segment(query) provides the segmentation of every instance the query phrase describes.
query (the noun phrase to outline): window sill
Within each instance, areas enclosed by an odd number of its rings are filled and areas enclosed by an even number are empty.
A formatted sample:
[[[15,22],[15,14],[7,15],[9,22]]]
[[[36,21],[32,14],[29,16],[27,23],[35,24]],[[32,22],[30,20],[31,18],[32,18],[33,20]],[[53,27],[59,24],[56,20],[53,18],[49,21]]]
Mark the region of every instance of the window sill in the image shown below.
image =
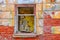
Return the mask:
[[[17,34],[14,34],[13,37],[34,37],[38,36],[34,33],[21,33]]]

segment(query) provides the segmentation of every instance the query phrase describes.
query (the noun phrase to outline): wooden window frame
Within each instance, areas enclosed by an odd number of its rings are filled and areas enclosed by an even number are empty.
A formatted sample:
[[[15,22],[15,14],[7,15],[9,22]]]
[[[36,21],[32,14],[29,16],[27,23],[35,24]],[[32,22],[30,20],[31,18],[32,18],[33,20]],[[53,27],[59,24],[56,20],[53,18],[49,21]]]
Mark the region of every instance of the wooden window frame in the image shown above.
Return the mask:
[[[16,4],[15,7],[15,20],[14,33],[14,37],[35,37],[36,35],[36,5],[34,4]],[[17,12],[18,8],[17,10],[18,7],[33,7],[34,9],[34,13],[32,14],[28,14],[28,16],[32,15],[33,17],[34,15],[34,32],[32,33],[19,33],[18,31],[18,10]],[[19,16],[23,15],[26,16],[27,14],[23,14],[19,15]]]

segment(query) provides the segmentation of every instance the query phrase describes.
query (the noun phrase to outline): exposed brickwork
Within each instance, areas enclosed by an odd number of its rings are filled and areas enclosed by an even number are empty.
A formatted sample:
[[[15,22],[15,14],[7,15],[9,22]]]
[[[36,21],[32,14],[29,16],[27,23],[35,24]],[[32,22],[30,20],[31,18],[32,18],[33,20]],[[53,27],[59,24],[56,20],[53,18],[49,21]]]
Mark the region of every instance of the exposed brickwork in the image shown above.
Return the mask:
[[[55,35],[51,34],[47,34],[39,35],[37,37],[31,38],[19,38],[15,37],[17,38],[13,37],[14,28],[13,27],[1,26],[0,27],[0,40],[6,40],[4,39],[11,40],[60,40],[60,35],[58,34],[53,34]]]

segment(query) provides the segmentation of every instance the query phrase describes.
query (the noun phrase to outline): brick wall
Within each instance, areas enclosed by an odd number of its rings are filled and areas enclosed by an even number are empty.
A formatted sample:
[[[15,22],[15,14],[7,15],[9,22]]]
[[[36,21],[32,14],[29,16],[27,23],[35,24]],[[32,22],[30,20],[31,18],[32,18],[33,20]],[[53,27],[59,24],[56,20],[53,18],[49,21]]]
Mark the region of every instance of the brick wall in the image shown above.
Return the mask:
[[[17,37],[13,37],[14,27],[2,26],[0,26],[0,40],[6,40],[4,39],[9,40],[60,40],[60,34],[53,34],[55,35],[51,34],[47,34],[39,35],[35,37],[29,38],[23,38]]]

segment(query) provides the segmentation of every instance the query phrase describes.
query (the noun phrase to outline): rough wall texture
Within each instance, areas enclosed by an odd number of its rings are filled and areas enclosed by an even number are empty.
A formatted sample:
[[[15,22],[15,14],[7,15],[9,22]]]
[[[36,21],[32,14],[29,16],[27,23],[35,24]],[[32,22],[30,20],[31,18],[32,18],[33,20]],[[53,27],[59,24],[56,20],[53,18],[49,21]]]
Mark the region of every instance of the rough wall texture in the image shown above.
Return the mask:
[[[35,0],[36,2],[36,22],[37,34],[41,34],[36,36],[37,37],[29,38],[25,38],[13,37],[14,29],[14,24],[15,26],[14,22],[15,10],[15,4],[18,3],[17,0],[1,0],[0,3],[0,40],[60,40],[60,0],[38,0],[40,1],[36,0]],[[19,2],[20,2],[20,1],[19,0]]]

